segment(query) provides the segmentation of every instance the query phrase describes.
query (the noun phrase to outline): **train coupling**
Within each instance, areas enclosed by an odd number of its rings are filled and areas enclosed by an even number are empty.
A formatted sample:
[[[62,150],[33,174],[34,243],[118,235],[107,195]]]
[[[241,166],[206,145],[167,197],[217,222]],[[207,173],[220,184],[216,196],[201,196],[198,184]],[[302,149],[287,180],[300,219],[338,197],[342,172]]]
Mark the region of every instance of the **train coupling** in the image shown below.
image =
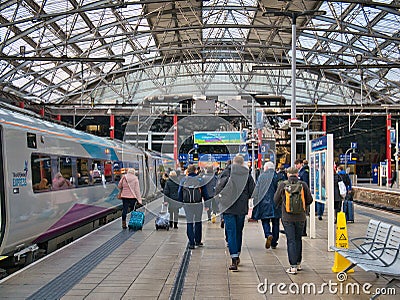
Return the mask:
[[[20,261],[22,255],[23,256],[30,256],[35,252],[39,250],[39,248],[35,243],[34,245],[30,245],[30,246],[19,251],[14,253],[14,257],[17,262]]]

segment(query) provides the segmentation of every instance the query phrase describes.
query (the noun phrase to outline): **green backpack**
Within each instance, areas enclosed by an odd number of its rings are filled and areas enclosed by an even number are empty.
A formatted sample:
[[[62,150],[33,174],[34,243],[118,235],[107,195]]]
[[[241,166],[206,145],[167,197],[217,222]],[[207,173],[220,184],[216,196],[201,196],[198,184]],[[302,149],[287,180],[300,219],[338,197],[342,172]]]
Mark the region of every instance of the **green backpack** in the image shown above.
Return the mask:
[[[288,182],[290,181],[284,181],[285,187],[284,187],[286,199],[285,206],[286,212],[292,214],[298,214],[305,213],[306,209],[305,200],[304,190],[302,185],[300,182],[292,183]]]

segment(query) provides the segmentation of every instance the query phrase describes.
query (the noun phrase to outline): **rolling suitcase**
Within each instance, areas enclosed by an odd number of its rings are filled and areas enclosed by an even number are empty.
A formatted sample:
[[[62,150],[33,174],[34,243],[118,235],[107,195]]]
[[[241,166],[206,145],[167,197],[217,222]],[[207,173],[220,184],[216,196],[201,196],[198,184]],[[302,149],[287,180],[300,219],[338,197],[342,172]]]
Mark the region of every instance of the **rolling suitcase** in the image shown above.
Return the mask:
[[[345,199],[343,205],[343,212],[345,213],[346,219],[347,222],[351,222],[354,223],[354,204],[352,200],[350,199]]]
[[[160,229],[164,229],[169,230],[169,223],[170,215],[167,210],[166,206],[162,205],[161,211],[160,212],[156,218],[155,223],[156,230]]]
[[[136,211],[136,203],[134,209],[131,213],[130,219],[128,225],[129,229],[135,230],[142,230],[144,222],[144,218],[145,218],[144,212]]]

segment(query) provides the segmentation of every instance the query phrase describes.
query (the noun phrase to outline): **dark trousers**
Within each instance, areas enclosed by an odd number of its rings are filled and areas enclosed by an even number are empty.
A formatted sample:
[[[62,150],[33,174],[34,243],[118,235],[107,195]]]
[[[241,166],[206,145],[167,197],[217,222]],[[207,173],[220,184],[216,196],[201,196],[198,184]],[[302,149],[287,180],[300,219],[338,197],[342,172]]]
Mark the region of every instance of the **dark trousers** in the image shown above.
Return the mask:
[[[205,202],[205,207],[206,207],[209,209],[207,210],[208,220],[211,220],[212,213],[217,214],[219,213],[219,211],[217,203],[215,199],[213,197]]]
[[[225,230],[228,244],[229,251],[232,258],[239,257],[241,251],[242,241],[243,229],[244,227],[245,215],[240,215],[226,214],[224,213]]]
[[[337,213],[341,211],[342,207],[342,201],[340,200],[338,201],[334,201],[335,218],[335,222],[336,224],[337,217]]]
[[[302,234],[305,223],[304,221],[292,222],[282,221],[285,230],[287,242],[287,247],[289,263],[290,263],[291,267],[295,267],[302,262]]]
[[[128,212],[129,207],[131,212],[133,210],[134,210],[137,199],[136,198],[130,199],[132,198],[122,198],[123,209],[122,212],[122,221],[126,221],[127,214]]]
[[[202,239],[202,220],[203,204],[201,203],[197,203],[199,204],[185,204],[184,207],[186,216],[187,226],[187,235],[189,242],[190,245],[195,245],[196,243],[200,243]]]
[[[269,218],[265,219],[262,219],[262,224],[265,237],[266,238],[268,238],[268,236],[272,235],[273,238],[272,239],[271,246],[273,247],[277,246],[279,237],[279,228],[280,218]],[[271,229],[270,222],[272,225],[272,231]]]
[[[168,207],[168,211],[170,215],[170,221],[173,222],[178,222],[179,212],[179,207],[175,206],[171,204],[169,204]]]

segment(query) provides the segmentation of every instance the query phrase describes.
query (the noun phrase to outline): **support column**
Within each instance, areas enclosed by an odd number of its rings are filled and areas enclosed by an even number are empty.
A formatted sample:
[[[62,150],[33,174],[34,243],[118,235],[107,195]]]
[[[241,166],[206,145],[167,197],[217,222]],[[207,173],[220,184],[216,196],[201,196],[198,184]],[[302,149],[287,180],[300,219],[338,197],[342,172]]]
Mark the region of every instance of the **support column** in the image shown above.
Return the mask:
[[[60,122],[61,120],[61,115],[59,114],[56,115],[56,120]]]
[[[262,130],[260,129],[259,128],[257,132],[258,136],[258,166],[257,164],[258,169],[262,169],[263,168],[262,164],[263,158],[263,154],[260,153],[260,151],[262,143]]]
[[[113,139],[114,139],[115,135],[115,123],[114,114],[111,114],[110,117],[110,138]]]
[[[151,150],[152,150],[152,131],[148,131],[148,149]]]
[[[391,177],[391,147],[390,132],[392,123],[391,122],[391,115],[390,112],[387,116],[386,131],[386,150],[387,168],[387,186],[389,186],[392,175]]]
[[[18,103],[19,108],[25,109],[24,108],[25,103],[22,101]]]
[[[179,166],[178,153],[178,115],[176,114],[174,114],[173,118],[174,138],[173,153],[174,157],[174,161],[177,167]]]
[[[326,135],[327,129],[326,130],[327,126],[327,123],[326,114],[322,114],[322,131],[326,132],[325,133],[324,135]]]
[[[45,113],[45,109],[44,108],[40,108],[39,113],[42,118],[44,117]]]

